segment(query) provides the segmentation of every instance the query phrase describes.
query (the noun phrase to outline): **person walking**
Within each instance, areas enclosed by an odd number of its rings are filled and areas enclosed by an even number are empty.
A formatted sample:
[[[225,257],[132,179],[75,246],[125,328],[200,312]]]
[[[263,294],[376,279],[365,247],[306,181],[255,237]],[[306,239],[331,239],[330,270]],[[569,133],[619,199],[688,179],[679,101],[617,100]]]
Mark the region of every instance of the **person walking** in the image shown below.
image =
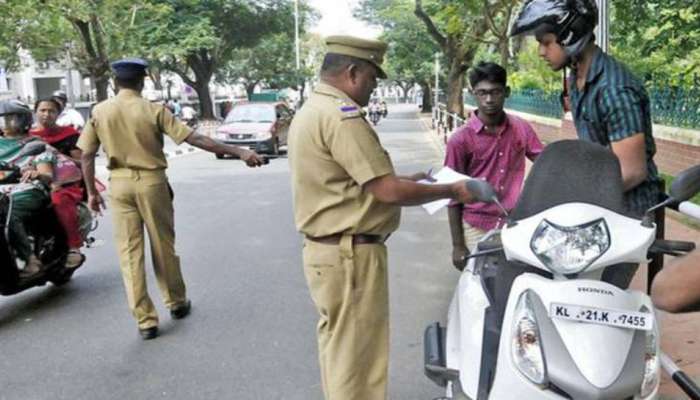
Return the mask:
[[[511,35],[534,34],[539,44],[539,54],[555,72],[570,66],[572,72],[567,82],[574,122],[579,139],[594,142],[610,148],[620,162],[627,208],[632,215],[640,217],[650,208],[660,202],[662,182],[653,159],[657,148],[653,137],[649,97],[643,84],[621,63],[605,53],[595,43],[594,30],[598,22],[598,10],[594,0],[529,0],[523,6],[511,28]],[[605,270],[602,279],[624,289],[628,287],[637,269],[637,263],[624,266],[615,266]]]
[[[152,103],[141,97],[148,64],[142,59],[130,58],[117,61],[111,64],[118,92],[116,96],[95,106],[92,115],[78,141],[78,146],[82,151],[82,166],[88,193],[88,206],[98,213],[105,204],[95,185],[95,156],[99,147],[103,146],[108,162],[107,167],[110,172],[110,196],[116,244],[129,307],[137,321],[140,335],[145,341],[158,336],[158,314],[147,292],[144,265],[144,224],[148,233],[156,279],[166,306],[175,320],[189,315],[191,303],[187,297],[179,260],[174,248],[174,223],[173,194],[166,175],[167,162],[163,150],[163,134],[168,135],[177,145],[185,142],[208,151],[240,157],[250,167],[263,165],[264,159],[252,151],[218,142],[195,132],[177,120],[164,106]]]
[[[441,198],[450,198],[463,203],[474,202],[463,181],[450,185],[423,185],[415,182],[426,177],[425,172],[406,177],[396,176],[389,154],[382,146],[376,133],[366,120],[362,108],[368,105],[371,94],[377,84],[377,79],[386,77],[381,65],[387,46],[382,42],[345,36],[331,36],[326,39],[328,50],[321,69],[320,82],[292,121],[289,137],[289,157],[296,228],[304,235],[303,260],[305,277],[319,316],[317,335],[322,387],[326,400],[386,400],[389,344],[389,312],[386,238],[399,226],[400,206],[420,204]]]

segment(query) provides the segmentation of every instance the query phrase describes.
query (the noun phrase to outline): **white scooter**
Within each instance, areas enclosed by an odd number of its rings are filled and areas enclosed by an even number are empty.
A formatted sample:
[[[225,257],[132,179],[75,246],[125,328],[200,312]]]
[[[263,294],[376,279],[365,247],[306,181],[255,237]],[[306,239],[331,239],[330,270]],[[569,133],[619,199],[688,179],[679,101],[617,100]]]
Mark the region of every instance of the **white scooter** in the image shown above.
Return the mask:
[[[461,276],[449,308],[446,329],[435,323],[427,327],[425,333],[425,374],[446,389],[447,398],[461,400],[558,399],[656,399],[660,374],[659,326],[651,299],[642,292],[621,289],[601,280],[604,269],[620,267],[622,263],[645,263],[649,250],[672,255],[692,250],[692,243],[655,240],[656,228],[650,213],[642,220],[626,215],[619,163],[612,153],[601,146],[581,141],[561,141],[548,146],[534,165],[518,203],[501,231],[492,231],[481,241]],[[700,189],[700,168],[696,168],[677,182],[669,200],[658,207],[687,200]],[[498,201],[489,185],[472,186],[480,201]]]

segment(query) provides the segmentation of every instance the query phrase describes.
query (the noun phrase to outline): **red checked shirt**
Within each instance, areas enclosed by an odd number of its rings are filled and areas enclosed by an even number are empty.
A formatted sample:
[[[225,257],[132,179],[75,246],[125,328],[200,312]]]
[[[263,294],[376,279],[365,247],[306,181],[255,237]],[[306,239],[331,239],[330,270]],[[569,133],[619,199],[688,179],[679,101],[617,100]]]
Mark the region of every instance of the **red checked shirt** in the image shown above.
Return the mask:
[[[505,123],[497,129],[497,133],[489,133],[482,121],[474,114],[463,126],[452,135],[447,145],[445,165],[460,173],[468,175],[473,178],[484,178],[494,187],[503,206],[510,211],[515,205],[521,191],[525,167],[525,157],[533,161],[543,150],[543,146],[530,125],[522,119],[512,115],[506,115]],[[463,220],[473,227],[484,230],[489,230],[502,225],[505,219],[496,204],[476,203],[464,206]]]

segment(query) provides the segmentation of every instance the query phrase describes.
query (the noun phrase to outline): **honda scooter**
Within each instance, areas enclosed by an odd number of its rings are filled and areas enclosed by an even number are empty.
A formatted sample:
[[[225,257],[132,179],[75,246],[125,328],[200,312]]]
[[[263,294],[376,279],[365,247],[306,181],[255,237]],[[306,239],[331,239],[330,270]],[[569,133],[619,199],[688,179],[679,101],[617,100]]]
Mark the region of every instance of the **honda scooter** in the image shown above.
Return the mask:
[[[649,251],[677,255],[694,249],[692,243],[657,240],[651,209],[643,219],[629,215],[625,206],[619,162],[612,152],[602,146],[582,141],[561,141],[549,145],[534,164],[518,202],[503,228],[489,232],[480,242],[461,275],[448,311],[446,329],[435,323],[427,327],[425,333],[425,374],[445,388],[447,398],[463,400],[510,399],[596,399],[656,399],[660,380],[659,325],[651,299],[643,292],[622,289],[601,280],[604,269],[622,268],[626,263],[647,263]],[[688,172],[660,207],[686,200],[700,190],[700,167]],[[479,201],[498,202],[495,192],[485,182],[475,193]]]
[[[18,183],[21,177],[21,171],[15,166],[8,164],[0,163],[0,196],[0,227],[2,231],[0,235],[0,295],[12,295],[33,287],[45,285],[48,281],[58,286],[66,284],[80,265],[74,268],[68,268],[64,266],[69,250],[65,233],[52,207],[47,207],[31,218],[28,228],[33,248],[43,265],[42,270],[27,277],[20,275],[14,251],[10,245],[9,237],[10,233],[9,226],[12,209],[12,199],[9,188]],[[89,246],[95,241],[89,234],[97,228],[97,222],[93,219],[92,214],[84,202],[78,205],[79,229],[84,243]],[[21,155],[37,155],[45,152],[45,144],[38,141],[27,142],[21,151]]]

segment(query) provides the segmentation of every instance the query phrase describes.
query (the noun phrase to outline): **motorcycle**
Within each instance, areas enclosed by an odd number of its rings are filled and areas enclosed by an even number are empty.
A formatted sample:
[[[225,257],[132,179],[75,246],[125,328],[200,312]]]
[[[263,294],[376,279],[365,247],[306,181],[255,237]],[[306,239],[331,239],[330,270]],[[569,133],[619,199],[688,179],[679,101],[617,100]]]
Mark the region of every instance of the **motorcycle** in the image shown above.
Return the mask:
[[[369,114],[370,122],[371,120],[372,124],[376,126],[378,123],[381,117],[381,116],[380,112],[376,111],[370,111]]]
[[[0,235],[0,295],[12,295],[36,286],[41,286],[49,282],[57,286],[66,284],[80,265],[75,268],[68,268],[64,266],[69,249],[65,232],[54,212],[50,206],[43,209],[31,218],[27,227],[34,251],[44,266],[41,271],[26,277],[20,276],[16,258],[13,250],[9,243],[9,226],[12,209],[12,198],[9,193],[12,186],[19,183],[21,176],[21,172],[17,166],[0,162],[0,227],[3,231]],[[78,207],[79,229],[84,242],[88,246],[95,241],[89,234],[97,228],[97,221],[93,219],[92,214],[85,203],[80,203]],[[21,151],[20,155],[38,155],[45,151],[45,144],[34,141],[26,144]]]
[[[446,329],[436,322],[427,327],[424,334],[425,375],[446,390],[447,398],[463,400],[508,399],[653,399],[657,397],[663,353],[659,349],[659,324],[650,297],[641,292],[621,289],[601,280],[604,268],[620,268],[625,263],[645,263],[650,252],[677,255],[693,249],[695,244],[655,239],[656,228],[652,217],[654,209],[687,200],[700,190],[700,166],[681,175],[666,201],[651,209],[643,219],[628,215],[625,208],[619,161],[610,151],[601,146],[581,141],[561,141],[549,145],[534,164],[518,202],[501,230],[492,230],[480,241],[461,275],[448,310]],[[485,183],[473,191],[479,201],[499,203],[493,189]]]

